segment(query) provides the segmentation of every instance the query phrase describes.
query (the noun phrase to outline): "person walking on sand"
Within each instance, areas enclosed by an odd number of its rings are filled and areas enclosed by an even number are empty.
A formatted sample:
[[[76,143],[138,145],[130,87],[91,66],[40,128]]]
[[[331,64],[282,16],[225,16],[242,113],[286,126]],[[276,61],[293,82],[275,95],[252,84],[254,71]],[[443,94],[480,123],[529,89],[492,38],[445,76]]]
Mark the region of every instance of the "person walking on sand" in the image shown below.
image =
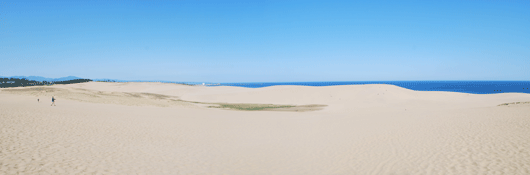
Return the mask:
[[[39,98],[38,101],[39,102],[40,102]]]
[[[56,100],[52,95],[52,102],[51,107],[52,105],[55,106],[55,100]]]

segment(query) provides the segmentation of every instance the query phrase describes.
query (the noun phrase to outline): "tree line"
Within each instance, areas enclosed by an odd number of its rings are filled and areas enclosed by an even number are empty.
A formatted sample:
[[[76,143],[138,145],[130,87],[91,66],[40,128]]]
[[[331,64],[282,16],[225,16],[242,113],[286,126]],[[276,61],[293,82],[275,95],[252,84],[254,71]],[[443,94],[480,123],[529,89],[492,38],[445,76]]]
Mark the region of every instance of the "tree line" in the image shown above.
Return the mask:
[[[39,81],[29,80],[25,78],[20,79],[18,78],[0,78],[0,88],[15,87],[35,86],[41,86],[57,84],[70,84],[88,82],[93,81],[90,79],[78,79],[63,81],[50,81],[52,82],[46,81]]]

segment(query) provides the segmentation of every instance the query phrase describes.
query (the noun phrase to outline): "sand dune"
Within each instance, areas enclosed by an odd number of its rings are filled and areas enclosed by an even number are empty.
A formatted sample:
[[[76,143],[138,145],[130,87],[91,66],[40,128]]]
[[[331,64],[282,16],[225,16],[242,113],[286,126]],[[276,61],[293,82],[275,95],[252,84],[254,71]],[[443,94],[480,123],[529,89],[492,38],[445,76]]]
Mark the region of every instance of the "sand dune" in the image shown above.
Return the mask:
[[[0,89],[0,174],[221,174],[530,174],[530,102],[530,94],[512,93],[483,95],[445,92],[418,92],[390,85],[362,85],[319,87],[291,86],[279,86],[259,88],[189,86],[159,83],[111,83],[92,82],[79,84]],[[247,111],[212,108],[206,106],[221,104],[268,104],[282,106],[323,105],[321,110],[300,112],[286,111]],[[55,106],[50,106],[52,94],[58,99]]]

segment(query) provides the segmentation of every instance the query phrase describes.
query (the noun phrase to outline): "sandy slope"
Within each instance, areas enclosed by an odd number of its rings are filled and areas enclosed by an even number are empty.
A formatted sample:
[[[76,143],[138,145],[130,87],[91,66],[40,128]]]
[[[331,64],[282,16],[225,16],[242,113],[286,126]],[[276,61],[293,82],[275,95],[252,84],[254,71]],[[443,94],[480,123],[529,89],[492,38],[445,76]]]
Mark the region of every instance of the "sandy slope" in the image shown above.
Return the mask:
[[[156,83],[92,83],[57,85],[40,90],[12,91],[0,90],[0,174],[97,174],[330,174],[530,174],[530,104],[516,104],[496,106],[503,103],[530,101],[530,94],[514,93],[483,95],[443,92],[417,92],[390,85],[365,85],[322,87],[280,86],[253,89],[234,87],[212,87],[190,86]],[[154,94],[190,101],[240,103],[264,103],[297,105],[312,104],[329,105],[320,111],[302,112],[254,111],[237,111],[208,108],[180,101],[171,101]],[[58,106],[50,107],[50,95],[56,95]]]

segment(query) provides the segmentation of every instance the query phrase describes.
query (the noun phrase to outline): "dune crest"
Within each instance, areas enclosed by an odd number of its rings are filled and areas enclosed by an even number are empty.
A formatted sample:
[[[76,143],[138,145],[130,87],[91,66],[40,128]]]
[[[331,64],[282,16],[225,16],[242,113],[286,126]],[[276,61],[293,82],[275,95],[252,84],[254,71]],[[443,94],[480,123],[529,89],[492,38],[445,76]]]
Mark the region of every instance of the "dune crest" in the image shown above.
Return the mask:
[[[388,85],[363,85],[320,87],[282,86],[259,88],[189,86],[159,83],[114,83],[90,82],[77,84],[0,89],[0,174],[280,174],[530,174],[530,105],[524,102],[530,101],[530,94],[514,93],[481,95],[445,92],[421,92]],[[56,106],[50,106],[52,94],[57,98]],[[294,109],[302,110],[320,108],[303,112],[287,111]]]

